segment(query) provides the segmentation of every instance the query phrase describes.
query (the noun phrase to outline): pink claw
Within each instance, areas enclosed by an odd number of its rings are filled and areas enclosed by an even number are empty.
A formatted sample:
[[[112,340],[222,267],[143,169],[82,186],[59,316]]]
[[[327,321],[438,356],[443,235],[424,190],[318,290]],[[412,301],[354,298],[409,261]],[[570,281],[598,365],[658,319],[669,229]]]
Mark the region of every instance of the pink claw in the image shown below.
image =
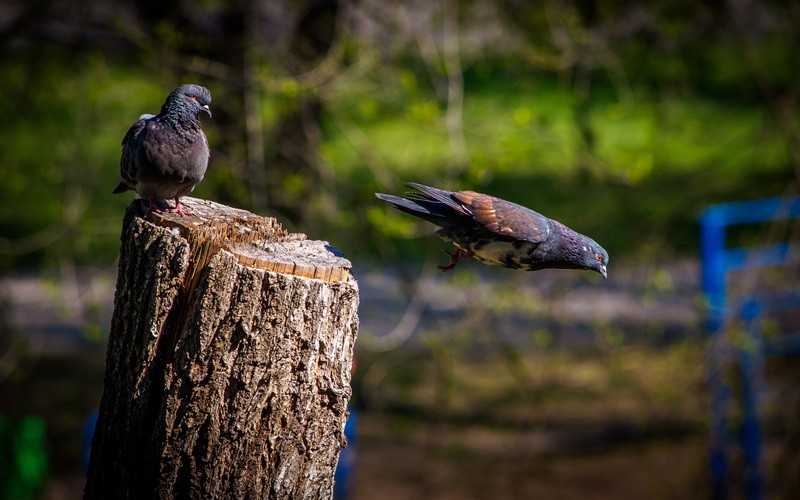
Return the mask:
[[[468,258],[472,256],[472,252],[465,251],[458,247],[456,247],[455,252],[451,253],[443,249],[443,252],[449,256],[450,256],[450,262],[445,265],[439,265],[435,266],[442,272],[445,272],[454,268],[459,261],[459,257],[463,254],[464,258]]]
[[[174,209],[172,209],[172,212],[178,214],[182,216],[189,216],[193,215],[191,212],[183,208],[183,207],[177,197],[175,198],[176,204],[176,205]]]
[[[146,201],[147,205],[143,217],[146,218],[151,212],[162,213],[164,210],[156,204],[157,199],[148,199]]]

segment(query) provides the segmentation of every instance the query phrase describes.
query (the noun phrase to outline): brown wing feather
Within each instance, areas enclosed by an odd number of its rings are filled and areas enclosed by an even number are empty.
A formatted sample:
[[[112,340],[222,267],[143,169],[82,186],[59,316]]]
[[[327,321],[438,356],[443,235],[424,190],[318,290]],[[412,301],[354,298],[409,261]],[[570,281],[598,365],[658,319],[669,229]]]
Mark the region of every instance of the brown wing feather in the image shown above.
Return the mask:
[[[540,243],[548,238],[551,228],[549,219],[534,211],[522,206],[497,198],[472,191],[461,191],[452,194],[452,197],[470,208],[474,219],[478,224],[493,233],[507,236],[533,243]]]

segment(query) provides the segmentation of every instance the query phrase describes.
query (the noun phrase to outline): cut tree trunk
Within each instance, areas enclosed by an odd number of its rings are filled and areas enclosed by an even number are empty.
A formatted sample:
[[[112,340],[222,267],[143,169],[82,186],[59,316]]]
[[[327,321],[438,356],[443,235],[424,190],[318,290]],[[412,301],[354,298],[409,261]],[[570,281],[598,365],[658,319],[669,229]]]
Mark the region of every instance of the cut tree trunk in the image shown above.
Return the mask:
[[[275,220],[208,201],[186,198],[181,201],[195,215],[187,217],[171,214],[151,214],[148,222],[129,210],[124,220],[114,311],[108,343],[104,387],[84,495],[86,499],[137,498],[330,498],[339,450],[345,445],[344,428],[350,394],[350,373],[357,330],[358,289],[347,260],[328,243],[306,240],[304,235],[286,233]]]

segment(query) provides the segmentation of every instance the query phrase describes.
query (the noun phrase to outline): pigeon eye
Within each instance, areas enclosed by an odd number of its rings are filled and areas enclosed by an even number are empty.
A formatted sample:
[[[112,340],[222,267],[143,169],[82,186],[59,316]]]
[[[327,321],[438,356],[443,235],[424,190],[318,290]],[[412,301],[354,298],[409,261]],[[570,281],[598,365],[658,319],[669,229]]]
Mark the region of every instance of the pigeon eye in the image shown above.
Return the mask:
[[[598,261],[602,261],[603,259],[602,255],[597,254],[596,256],[596,260]]]
[[[192,96],[192,100],[196,102],[198,101],[197,97],[196,96]]]

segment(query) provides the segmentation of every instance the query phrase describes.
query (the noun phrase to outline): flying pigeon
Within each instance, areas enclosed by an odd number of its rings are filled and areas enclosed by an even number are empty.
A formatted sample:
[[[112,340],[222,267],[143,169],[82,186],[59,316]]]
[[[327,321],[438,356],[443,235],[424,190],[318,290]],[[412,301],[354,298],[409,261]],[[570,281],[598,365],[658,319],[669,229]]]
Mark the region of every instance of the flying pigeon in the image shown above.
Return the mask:
[[[211,116],[209,106],[211,99],[210,92],[202,86],[187,84],[177,88],[169,94],[158,115],[143,114],[130,128],[123,139],[120,166],[120,182],[113,192],[117,194],[129,190],[135,190],[147,203],[146,214],[152,211],[161,212],[166,209],[158,204],[167,199],[174,199],[176,204],[172,211],[181,215],[192,215],[180,204],[180,198],[193,190],[194,186],[202,180],[206,171],[210,154],[207,139],[201,128],[199,113],[204,112]]]
[[[416,191],[407,193],[405,197],[376,193],[377,198],[393,204],[397,209],[423,219],[440,227],[435,233],[446,241],[452,241],[457,249],[452,253],[445,251],[452,259],[447,265],[436,266],[443,272],[454,268],[460,257],[473,258],[490,265],[532,271],[549,268],[594,270],[607,278],[608,253],[592,239],[576,232],[557,221],[546,217],[530,209],[502,199],[472,191],[451,192],[415,183],[405,183]]]

